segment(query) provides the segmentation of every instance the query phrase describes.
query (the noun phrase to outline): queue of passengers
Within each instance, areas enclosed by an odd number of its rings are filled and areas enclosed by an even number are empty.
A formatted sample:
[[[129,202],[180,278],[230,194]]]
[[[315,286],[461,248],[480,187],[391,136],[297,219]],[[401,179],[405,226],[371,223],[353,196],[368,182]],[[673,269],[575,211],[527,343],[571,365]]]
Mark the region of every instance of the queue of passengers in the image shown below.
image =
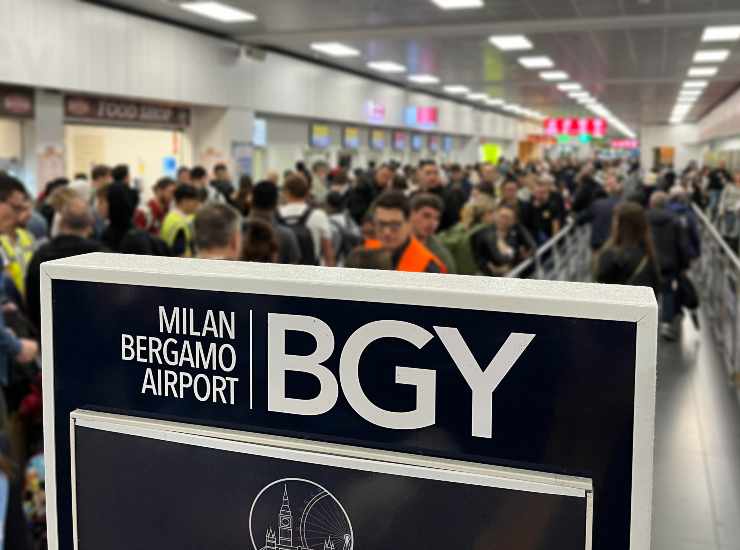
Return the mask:
[[[204,167],[180,168],[174,178],[163,177],[155,183],[147,200],[143,200],[126,165],[94,167],[90,173],[48,182],[34,198],[20,180],[0,172],[0,293],[4,310],[0,320],[0,433],[0,473],[11,470],[11,461],[24,467],[25,476],[12,477],[10,501],[24,497],[24,514],[9,515],[5,524],[6,540],[14,550],[44,547],[43,470],[41,427],[41,380],[38,366],[40,325],[40,265],[46,261],[97,251],[144,255],[191,257],[220,260],[314,265],[503,277],[569,224],[590,224],[594,281],[652,287],[661,300],[661,333],[666,340],[676,339],[675,319],[686,304],[687,269],[702,251],[691,202],[707,209],[728,228],[740,209],[740,173],[731,177],[724,166],[700,170],[692,164],[679,176],[670,169],[642,173],[636,161],[576,161],[566,158],[553,161],[483,163],[465,166],[424,161],[413,167],[392,161],[353,170],[319,161],[309,168],[302,162],[280,174],[274,171],[256,183],[246,174],[234,182],[225,164],[216,165],[210,174]],[[736,249],[740,224],[723,233]],[[25,545],[30,533],[34,546]]]

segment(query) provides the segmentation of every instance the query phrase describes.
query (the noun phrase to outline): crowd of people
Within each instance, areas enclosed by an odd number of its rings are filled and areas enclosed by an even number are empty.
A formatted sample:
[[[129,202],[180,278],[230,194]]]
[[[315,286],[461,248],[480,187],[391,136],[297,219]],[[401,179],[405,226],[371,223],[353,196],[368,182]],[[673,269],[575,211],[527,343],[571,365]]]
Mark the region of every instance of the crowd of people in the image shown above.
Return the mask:
[[[174,177],[161,177],[144,199],[132,184],[128,166],[97,166],[89,173],[50,182],[33,198],[21,181],[0,172],[0,288],[4,315],[0,317],[0,428],[8,437],[0,440],[0,482],[5,471],[11,499],[24,497],[24,509],[17,505],[5,523],[6,545],[15,549],[43,548],[43,463],[41,456],[41,385],[38,365],[40,326],[40,267],[42,262],[96,251],[223,260],[333,266],[463,275],[504,276],[569,224],[590,224],[594,279],[598,282],[650,286],[661,299],[661,335],[668,340],[676,339],[674,318],[687,303],[687,270],[702,250],[691,201],[710,211],[731,247],[737,249],[740,232],[740,171],[733,178],[723,165],[712,170],[691,165],[679,176],[671,169],[643,174],[638,164],[627,160],[578,162],[567,159],[523,163],[516,160],[465,166],[424,161],[413,167],[392,161],[355,170],[318,161],[309,168],[302,162],[282,174],[274,172],[255,184],[246,174],[234,183],[225,165],[217,165],[210,174],[202,167],[180,168]],[[12,473],[11,462],[27,465],[25,476]]]

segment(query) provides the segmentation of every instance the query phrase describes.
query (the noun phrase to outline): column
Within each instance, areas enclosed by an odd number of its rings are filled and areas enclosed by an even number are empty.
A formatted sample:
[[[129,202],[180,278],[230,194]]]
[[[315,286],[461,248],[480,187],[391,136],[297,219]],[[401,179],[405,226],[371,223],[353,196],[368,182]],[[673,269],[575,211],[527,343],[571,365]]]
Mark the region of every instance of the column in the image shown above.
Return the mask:
[[[23,122],[23,161],[26,186],[34,197],[42,190],[46,183],[56,178],[65,176],[64,121],[64,97],[61,93],[36,90],[35,95],[35,117]]]
[[[235,108],[223,108],[195,107],[192,112],[193,116],[191,131],[194,164],[201,165],[210,172],[217,163],[226,163],[231,173],[237,177],[244,172],[251,172],[252,149],[251,145],[252,137],[254,114],[251,110]]]

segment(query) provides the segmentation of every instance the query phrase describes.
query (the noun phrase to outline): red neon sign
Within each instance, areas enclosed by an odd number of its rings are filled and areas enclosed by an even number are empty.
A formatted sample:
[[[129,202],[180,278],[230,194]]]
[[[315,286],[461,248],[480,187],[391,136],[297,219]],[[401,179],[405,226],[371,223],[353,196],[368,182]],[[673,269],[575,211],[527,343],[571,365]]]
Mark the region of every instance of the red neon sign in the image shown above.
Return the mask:
[[[588,135],[594,137],[604,137],[608,130],[608,126],[607,121],[601,118],[549,118],[544,120],[544,133],[549,136],[566,135],[572,136],[583,135]]]

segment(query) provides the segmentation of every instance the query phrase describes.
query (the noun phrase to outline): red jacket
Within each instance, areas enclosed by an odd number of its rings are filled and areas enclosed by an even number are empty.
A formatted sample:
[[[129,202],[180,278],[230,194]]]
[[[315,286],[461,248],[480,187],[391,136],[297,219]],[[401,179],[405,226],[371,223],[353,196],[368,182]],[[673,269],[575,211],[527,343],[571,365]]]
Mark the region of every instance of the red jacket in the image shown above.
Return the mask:
[[[156,198],[152,198],[143,206],[137,209],[134,216],[134,222],[135,226],[146,231],[155,236],[159,236],[162,223],[168,212],[168,209],[163,207]]]

